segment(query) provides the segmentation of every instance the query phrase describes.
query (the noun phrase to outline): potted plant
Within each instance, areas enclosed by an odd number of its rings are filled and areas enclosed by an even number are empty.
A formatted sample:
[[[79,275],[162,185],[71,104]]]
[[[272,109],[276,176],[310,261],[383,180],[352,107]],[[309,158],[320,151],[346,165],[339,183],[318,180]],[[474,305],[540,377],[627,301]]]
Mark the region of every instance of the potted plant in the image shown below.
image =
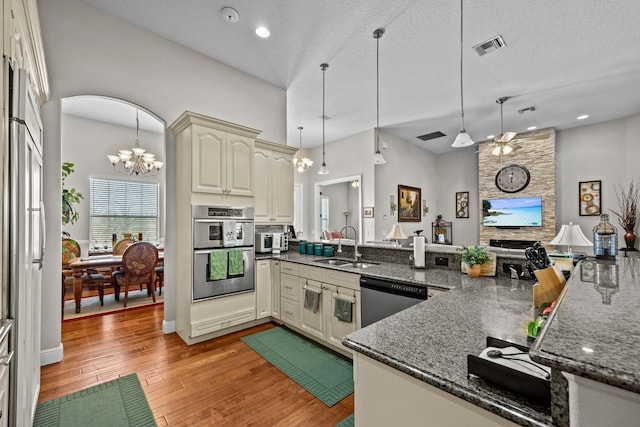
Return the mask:
[[[74,172],[73,163],[65,162],[62,165],[62,225],[73,224],[79,219],[79,214],[73,204],[79,204],[84,197],[81,193],[77,192],[75,188],[71,188],[69,189],[65,188],[65,180],[70,174]]]
[[[640,189],[635,185],[634,181],[630,181],[626,190],[622,187],[616,187],[616,194],[618,201],[618,211],[611,209],[609,210],[618,217],[618,221],[620,225],[625,231],[624,237],[627,249],[634,249],[636,238],[635,229],[637,217],[638,205],[640,198]]]
[[[481,272],[481,265],[488,263],[492,260],[485,248],[476,244],[475,246],[463,247],[461,254],[461,259],[468,267],[467,274],[472,277],[478,277]]]

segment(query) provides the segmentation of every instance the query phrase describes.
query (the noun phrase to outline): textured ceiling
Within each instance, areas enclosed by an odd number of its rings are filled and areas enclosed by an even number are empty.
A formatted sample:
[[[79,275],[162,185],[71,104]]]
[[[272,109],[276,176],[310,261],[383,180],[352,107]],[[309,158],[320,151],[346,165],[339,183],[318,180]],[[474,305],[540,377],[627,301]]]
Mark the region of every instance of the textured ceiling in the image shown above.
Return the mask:
[[[330,63],[326,75],[326,143],[376,126],[376,42],[371,33],[380,26],[387,30],[380,40],[380,128],[435,153],[447,152],[460,127],[460,2],[447,0],[295,0],[227,0],[135,0],[81,0],[111,14],[287,90],[287,144],[298,146],[298,126],[304,126],[303,145],[309,148],[322,143],[322,62]],[[464,80],[465,128],[477,142],[500,132],[499,107],[494,100],[505,95],[511,97],[504,105],[504,130],[525,131],[531,126],[563,129],[620,118],[640,112],[640,6],[635,0],[619,0],[614,4],[593,0],[540,0],[536,1],[480,0],[464,3]],[[480,58],[471,47],[499,34],[507,46]],[[240,20],[233,25],[220,18],[220,8],[230,5],[239,12]],[[257,25],[266,25],[272,33],[269,39],[259,39],[253,31]],[[415,137],[438,130],[447,135],[424,143]],[[536,112],[520,114],[516,110],[535,105]],[[588,120],[576,121],[577,115],[590,114]]]

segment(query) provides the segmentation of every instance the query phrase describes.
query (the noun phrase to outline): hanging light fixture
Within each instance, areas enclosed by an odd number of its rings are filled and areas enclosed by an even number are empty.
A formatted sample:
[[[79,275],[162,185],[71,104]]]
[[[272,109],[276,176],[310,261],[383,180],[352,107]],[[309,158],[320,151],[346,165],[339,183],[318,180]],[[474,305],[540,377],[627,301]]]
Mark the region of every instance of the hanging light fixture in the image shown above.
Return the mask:
[[[119,151],[117,155],[108,155],[107,157],[117,171],[131,175],[153,176],[158,174],[164,163],[155,159],[155,155],[149,152],[144,149],[140,148],[139,137],[139,110],[136,108],[136,137],[135,146],[129,150],[125,149]]]
[[[325,160],[325,122],[326,118],[325,113],[325,71],[330,66],[326,63],[322,63],[320,66],[322,73],[323,77],[322,82],[322,104],[323,102],[322,111],[322,147],[323,161],[320,169],[318,174],[325,175],[330,173],[326,165]]]
[[[373,36],[376,41],[376,113],[376,127],[375,131],[376,149],[374,156],[374,164],[382,164],[386,163],[386,162],[380,151],[379,144],[379,39],[381,38],[385,31],[383,28],[378,28],[373,32]]]
[[[503,127],[503,104],[510,98],[506,97],[499,97],[496,101],[500,106],[500,133],[499,137],[494,140],[493,144],[493,148],[491,152],[492,155],[497,156],[507,155],[509,154],[519,147],[510,142],[514,139],[518,132],[504,132]]]
[[[457,148],[470,146],[474,144],[474,142],[466,131],[464,127],[464,114],[463,91],[463,0],[460,0],[460,7],[461,11],[460,16],[460,81],[461,117],[461,129],[451,146]]]
[[[309,171],[310,167],[312,166],[313,162],[312,160],[304,156],[302,145],[302,134],[303,126],[298,127],[300,135],[300,142],[299,151],[296,153],[293,164],[296,170],[301,173]]]

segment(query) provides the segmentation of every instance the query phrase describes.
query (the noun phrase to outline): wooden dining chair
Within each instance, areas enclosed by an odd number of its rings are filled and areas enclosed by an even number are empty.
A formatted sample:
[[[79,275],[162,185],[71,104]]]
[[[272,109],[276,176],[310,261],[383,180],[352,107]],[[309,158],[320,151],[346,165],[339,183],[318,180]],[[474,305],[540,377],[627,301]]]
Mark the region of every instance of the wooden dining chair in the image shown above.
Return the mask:
[[[73,260],[80,257],[81,251],[79,244],[74,239],[62,239],[61,245],[62,247],[62,311],[64,314],[64,299],[67,289],[73,289],[73,280],[72,269],[68,266]],[[98,290],[99,298],[102,307],[104,303],[105,276],[93,268],[82,274],[81,278],[83,283],[83,287],[86,287],[90,290]]]
[[[158,259],[158,251],[155,245],[148,242],[139,242],[131,245],[125,250],[122,256],[122,268],[112,273],[112,281],[115,291],[115,296],[118,301],[121,287],[124,287],[124,307],[127,307],[129,286],[146,284],[148,291],[151,295],[154,303],[156,301],[155,286],[155,269]]]
[[[133,239],[123,239],[118,241],[117,241],[113,247],[113,255],[123,255],[125,251],[128,247],[134,243]]]

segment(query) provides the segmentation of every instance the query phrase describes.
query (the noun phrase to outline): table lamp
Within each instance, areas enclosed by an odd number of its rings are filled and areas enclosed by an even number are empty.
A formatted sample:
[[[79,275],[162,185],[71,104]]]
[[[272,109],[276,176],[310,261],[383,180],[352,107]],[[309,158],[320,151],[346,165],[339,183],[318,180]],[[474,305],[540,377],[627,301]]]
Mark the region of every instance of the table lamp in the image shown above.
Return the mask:
[[[399,224],[394,224],[392,229],[387,238],[391,240],[395,240],[395,245],[397,245],[398,244],[398,240],[402,239],[406,239],[408,238],[406,234],[404,232]]]
[[[570,222],[568,225],[564,224],[558,233],[549,243],[555,245],[563,245],[568,247],[567,252],[573,258],[579,258],[580,254],[572,253],[572,246],[593,246],[593,243],[583,234],[579,225]]]

